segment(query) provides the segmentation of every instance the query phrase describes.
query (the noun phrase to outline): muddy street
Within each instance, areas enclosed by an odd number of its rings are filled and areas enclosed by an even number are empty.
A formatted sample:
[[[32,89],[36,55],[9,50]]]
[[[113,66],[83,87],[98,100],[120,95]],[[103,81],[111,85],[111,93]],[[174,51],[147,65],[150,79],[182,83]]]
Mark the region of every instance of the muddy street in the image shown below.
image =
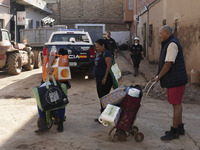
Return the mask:
[[[30,71],[26,71],[17,76],[10,76],[3,72],[0,72],[0,112],[1,116],[0,131],[0,150],[19,150],[17,149],[48,150],[109,150],[113,149],[120,150],[141,150],[145,149],[150,150],[175,150],[179,149],[190,150],[188,149],[199,150],[200,144],[200,133],[198,129],[200,125],[199,121],[200,119],[198,113],[200,106],[191,104],[184,104],[184,118],[186,125],[186,136],[181,136],[179,140],[175,140],[168,142],[164,142],[159,139],[164,134],[165,130],[170,128],[172,113],[171,108],[166,101],[149,97],[143,98],[142,105],[138,113],[137,119],[134,123],[145,136],[144,141],[140,143],[135,141],[133,136],[129,137],[127,142],[111,142],[108,138],[108,134],[112,126],[105,127],[93,120],[100,116],[99,115],[100,106],[96,91],[96,87],[95,80],[91,79],[86,80],[84,74],[80,72],[73,72],[71,82],[72,87],[68,92],[69,103],[66,108],[66,120],[64,123],[64,133],[58,133],[55,125],[46,133],[42,135],[36,135],[33,131],[37,129],[37,121],[38,117],[36,103],[32,93],[32,87],[39,85],[41,80],[41,68]],[[127,59],[119,55],[117,59],[117,62],[123,74],[123,80],[121,84],[128,86],[138,84],[142,85],[144,87],[147,82],[141,75],[134,77],[132,66]]]

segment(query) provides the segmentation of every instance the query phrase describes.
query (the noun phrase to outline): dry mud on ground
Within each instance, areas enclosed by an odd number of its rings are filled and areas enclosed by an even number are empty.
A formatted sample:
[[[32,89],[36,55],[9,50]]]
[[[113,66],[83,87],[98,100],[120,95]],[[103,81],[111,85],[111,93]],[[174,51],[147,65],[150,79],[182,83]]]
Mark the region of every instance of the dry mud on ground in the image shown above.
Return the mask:
[[[69,103],[66,108],[66,120],[64,123],[64,133],[58,133],[55,125],[46,133],[42,135],[36,135],[33,131],[37,129],[37,121],[38,117],[36,103],[31,90],[33,86],[39,86],[41,79],[41,69],[35,69],[37,70],[23,72],[17,76],[10,76],[0,71],[0,112],[1,116],[0,131],[0,150],[64,150],[109,150],[113,149],[118,150],[146,150],[175,150],[179,149],[186,150],[199,150],[200,142],[200,131],[198,130],[200,125],[200,118],[199,113],[200,105],[184,104],[184,120],[186,124],[186,136],[181,136],[179,140],[175,140],[168,142],[161,141],[160,138],[170,126],[172,117],[171,107],[166,100],[162,100],[150,97],[143,97],[142,101],[142,105],[138,113],[136,121],[134,123],[145,136],[144,141],[139,143],[135,141],[133,136],[130,136],[127,142],[111,142],[107,136],[112,126],[105,127],[98,123],[94,122],[95,118],[99,117],[99,111],[100,107],[96,89],[95,80],[84,80],[84,73],[74,72],[72,74],[73,79],[71,81],[72,88],[68,91]],[[139,84],[145,87],[146,81],[141,75],[135,78],[133,75],[132,65],[123,57],[119,56],[117,62],[124,76],[121,85],[132,85]]]

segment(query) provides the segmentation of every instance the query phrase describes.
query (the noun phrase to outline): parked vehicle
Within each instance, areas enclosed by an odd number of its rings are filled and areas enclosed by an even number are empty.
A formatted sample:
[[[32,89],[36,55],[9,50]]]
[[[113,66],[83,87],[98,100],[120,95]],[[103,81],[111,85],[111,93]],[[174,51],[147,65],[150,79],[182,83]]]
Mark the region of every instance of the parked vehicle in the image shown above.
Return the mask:
[[[10,39],[10,34],[8,30],[4,29],[0,29],[0,69],[2,69],[8,72],[9,74],[16,75],[21,73],[23,67],[26,70],[32,70],[34,67],[34,55],[32,51],[31,52],[31,47],[28,47],[23,44],[11,42]]]
[[[89,33],[84,31],[85,30],[77,29],[62,29],[64,30],[57,31],[52,33],[47,43],[45,43],[43,51],[43,55],[46,56],[48,56],[49,52],[53,49],[57,50],[58,52],[61,48],[62,49],[68,52],[68,55],[70,67],[73,71],[73,69],[78,69],[82,71],[87,71],[87,74],[89,78],[95,78],[93,77],[93,73],[95,54],[94,46],[93,44],[90,36]]]
[[[20,32],[20,42],[22,42],[26,41],[28,46],[32,47],[32,50],[34,54],[34,66],[35,68],[39,68],[42,64],[43,48],[44,44],[48,41],[49,38],[52,33],[52,32],[56,31],[60,28],[66,28],[66,26],[64,25],[57,25],[53,27],[47,26],[42,28],[32,29],[21,29]]]

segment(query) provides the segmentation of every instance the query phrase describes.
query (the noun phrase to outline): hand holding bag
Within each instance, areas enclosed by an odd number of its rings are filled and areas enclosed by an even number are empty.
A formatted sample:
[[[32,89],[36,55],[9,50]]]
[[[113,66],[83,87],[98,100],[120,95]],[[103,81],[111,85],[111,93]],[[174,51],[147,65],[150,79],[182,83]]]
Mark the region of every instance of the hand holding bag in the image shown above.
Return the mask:
[[[52,65],[53,69],[54,69],[53,74],[55,78],[56,81],[66,81],[70,79],[71,79],[71,73],[69,64],[68,55],[54,55],[58,57],[54,60],[54,61]],[[43,62],[43,72],[42,77],[43,75],[43,81],[45,82],[48,75],[47,67],[48,65],[48,59],[49,61],[48,57],[44,57]],[[50,81],[52,81],[52,79],[50,76]]]
[[[109,72],[111,74],[113,85],[113,89],[115,89],[119,87],[119,81],[120,81],[122,77],[121,72],[116,62],[115,64],[113,64]]]
[[[113,85],[113,89],[115,89],[119,87],[119,81],[122,79],[122,75],[120,70],[116,62],[115,61],[114,56],[112,59],[112,66],[110,70],[109,71],[110,74],[112,78]],[[105,51],[103,54],[103,57],[105,57]]]
[[[49,76],[48,74],[45,84],[46,82],[46,86],[40,87],[42,86],[36,87],[35,87],[32,89],[38,105],[40,109],[40,110],[45,111],[56,109],[60,107],[65,107],[68,103],[67,92],[67,88],[66,84],[62,83],[61,84],[57,84],[53,75],[52,76],[53,83],[50,86],[49,83]]]

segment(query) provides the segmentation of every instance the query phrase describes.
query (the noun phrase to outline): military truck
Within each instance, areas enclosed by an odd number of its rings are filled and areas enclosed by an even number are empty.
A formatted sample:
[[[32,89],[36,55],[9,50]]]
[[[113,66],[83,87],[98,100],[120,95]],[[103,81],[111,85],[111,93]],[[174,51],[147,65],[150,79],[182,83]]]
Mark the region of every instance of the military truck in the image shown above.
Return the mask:
[[[17,75],[21,73],[22,71],[22,69],[28,70],[32,70],[34,67],[34,55],[32,51],[31,52],[31,47],[27,47],[26,45],[19,43],[11,42],[10,38],[10,34],[8,30],[4,29],[0,29],[0,69],[6,71],[8,72],[6,73],[13,75]]]

